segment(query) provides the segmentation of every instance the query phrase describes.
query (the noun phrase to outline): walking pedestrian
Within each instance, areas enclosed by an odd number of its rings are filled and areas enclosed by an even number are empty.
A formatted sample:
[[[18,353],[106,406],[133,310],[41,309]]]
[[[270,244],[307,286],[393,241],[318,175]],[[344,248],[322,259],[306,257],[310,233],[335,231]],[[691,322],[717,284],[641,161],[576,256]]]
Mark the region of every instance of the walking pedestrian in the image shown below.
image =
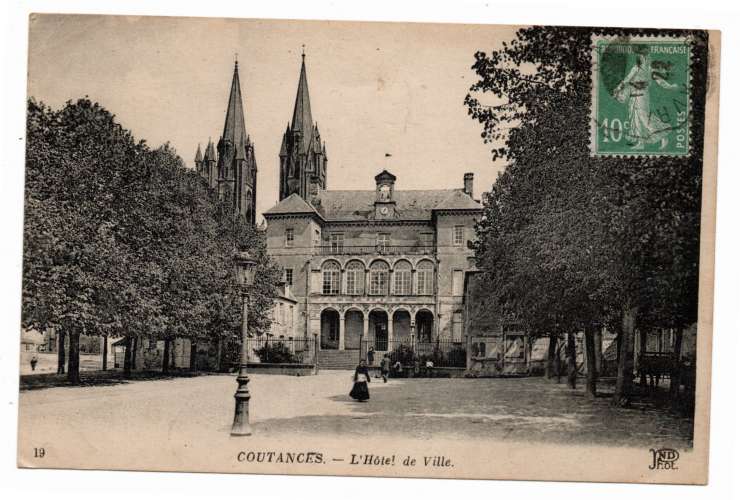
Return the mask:
[[[30,364],[33,372],[34,371],[38,362],[38,359],[36,354],[33,354],[30,360]]]
[[[358,366],[357,366],[353,375],[353,386],[349,395],[354,399],[360,402],[364,402],[370,399],[368,385],[370,378],[365,360],[361,360]]]
[[[380,364],[381,374],[384,383],[388,383],[387,382],[390,366],[390,358],[388,354],[384,354]]]

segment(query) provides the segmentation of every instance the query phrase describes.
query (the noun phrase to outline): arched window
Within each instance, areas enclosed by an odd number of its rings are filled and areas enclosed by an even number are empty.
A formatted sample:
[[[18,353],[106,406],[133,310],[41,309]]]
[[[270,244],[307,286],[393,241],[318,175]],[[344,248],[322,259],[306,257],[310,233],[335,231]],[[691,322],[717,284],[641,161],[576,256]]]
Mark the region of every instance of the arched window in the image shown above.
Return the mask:
[[[346,287],[346,293],[349,295],[361,295],[364,293],[365,269],[364,264],[359,261],[351,261],[346,267],[346,278],[347,282]]]
[[[401,295],[406,296],[412,294],[412,286],[411,275],[412,271],[411,264],[407,261],[398,261],[394,267],[394,295]]]
[[[417,267],[417,295],[433,295],[434,285],[434,266],[432,262],[426,260],[419,263]]]
[[[325,295],[338,295],[340,292],[340,268],[339,264],[333,261],[327,261],[322,267],[322,293]]]
[[[370,267],[370,286],[369,295],[388,295],[389,277],[389,267],[384,261],[375,261]]]

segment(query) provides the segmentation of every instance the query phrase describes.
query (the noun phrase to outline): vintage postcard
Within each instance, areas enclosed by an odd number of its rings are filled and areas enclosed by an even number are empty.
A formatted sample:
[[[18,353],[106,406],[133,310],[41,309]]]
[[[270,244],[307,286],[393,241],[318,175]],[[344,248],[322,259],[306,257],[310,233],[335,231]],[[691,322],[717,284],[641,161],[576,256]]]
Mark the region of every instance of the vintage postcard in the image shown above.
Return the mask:
[[[714,257],[720,33],[697,29],[470,25],[34,14],[30,16],[18,453],[19,467],[129,470],[703,484],[707,483]]]

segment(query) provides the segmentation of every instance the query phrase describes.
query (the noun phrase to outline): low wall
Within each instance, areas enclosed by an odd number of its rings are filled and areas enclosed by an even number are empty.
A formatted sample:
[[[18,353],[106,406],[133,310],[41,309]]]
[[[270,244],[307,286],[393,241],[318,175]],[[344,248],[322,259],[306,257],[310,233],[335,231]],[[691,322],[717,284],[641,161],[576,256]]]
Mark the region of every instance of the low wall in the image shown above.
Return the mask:
[[[522,376],[526,376],[530,374],[530,370],[526,363],[522,362],[513,362],[508,360],[504,365],[499,358],[489,358],[471,357],[470,364],[466,372],[466,377],[499,377]]]
[[[314,371],[314,365],[308,364],[271,363],[248,363],[248,372],[253,373],[283,375],[300,376],[313,375]]]

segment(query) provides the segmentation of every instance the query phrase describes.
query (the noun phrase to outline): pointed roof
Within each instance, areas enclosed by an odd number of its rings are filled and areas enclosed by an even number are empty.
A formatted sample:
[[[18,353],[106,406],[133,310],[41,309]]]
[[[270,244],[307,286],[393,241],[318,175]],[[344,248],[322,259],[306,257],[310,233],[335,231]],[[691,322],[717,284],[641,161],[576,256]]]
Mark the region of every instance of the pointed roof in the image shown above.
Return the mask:
[[[287,156],[287,140],[288,136],[287,133],[283,135],[279,156]]]
[[[222,137],[224,141],[230,141],[235,149],[235,159],[245,159],[245,154],[246,134],[243,108],[238,69],[238,60],[235,64],[225,121]]]
[[[216,156],[215,152],[214,145],[210,137],[209,138],[209,139],[205,152],[203,159],[203,161],[214,161],[216,160]]]
[[[462,190],[456,189],[444,200],[435,207],[435,210],[481,210],[482,208],[481,204],[472,198]]]
[[[292,132],[300,131],[304,139],[304,149],[307,149],[312,135],[313,125],[306,72],[305,59],[305,54],[303,54],[298,87],[296,97],[291,125]]]
[[[312,206],[296,193],[293,193],[268,210],[263,214],[264,216],[294,214],[307,214],[318,215],[318,213],[313,206]]]
[[[201,162],[203,159],[201,151],[200,143],[198,143],[198,145],[195,157],[195,162]]]

